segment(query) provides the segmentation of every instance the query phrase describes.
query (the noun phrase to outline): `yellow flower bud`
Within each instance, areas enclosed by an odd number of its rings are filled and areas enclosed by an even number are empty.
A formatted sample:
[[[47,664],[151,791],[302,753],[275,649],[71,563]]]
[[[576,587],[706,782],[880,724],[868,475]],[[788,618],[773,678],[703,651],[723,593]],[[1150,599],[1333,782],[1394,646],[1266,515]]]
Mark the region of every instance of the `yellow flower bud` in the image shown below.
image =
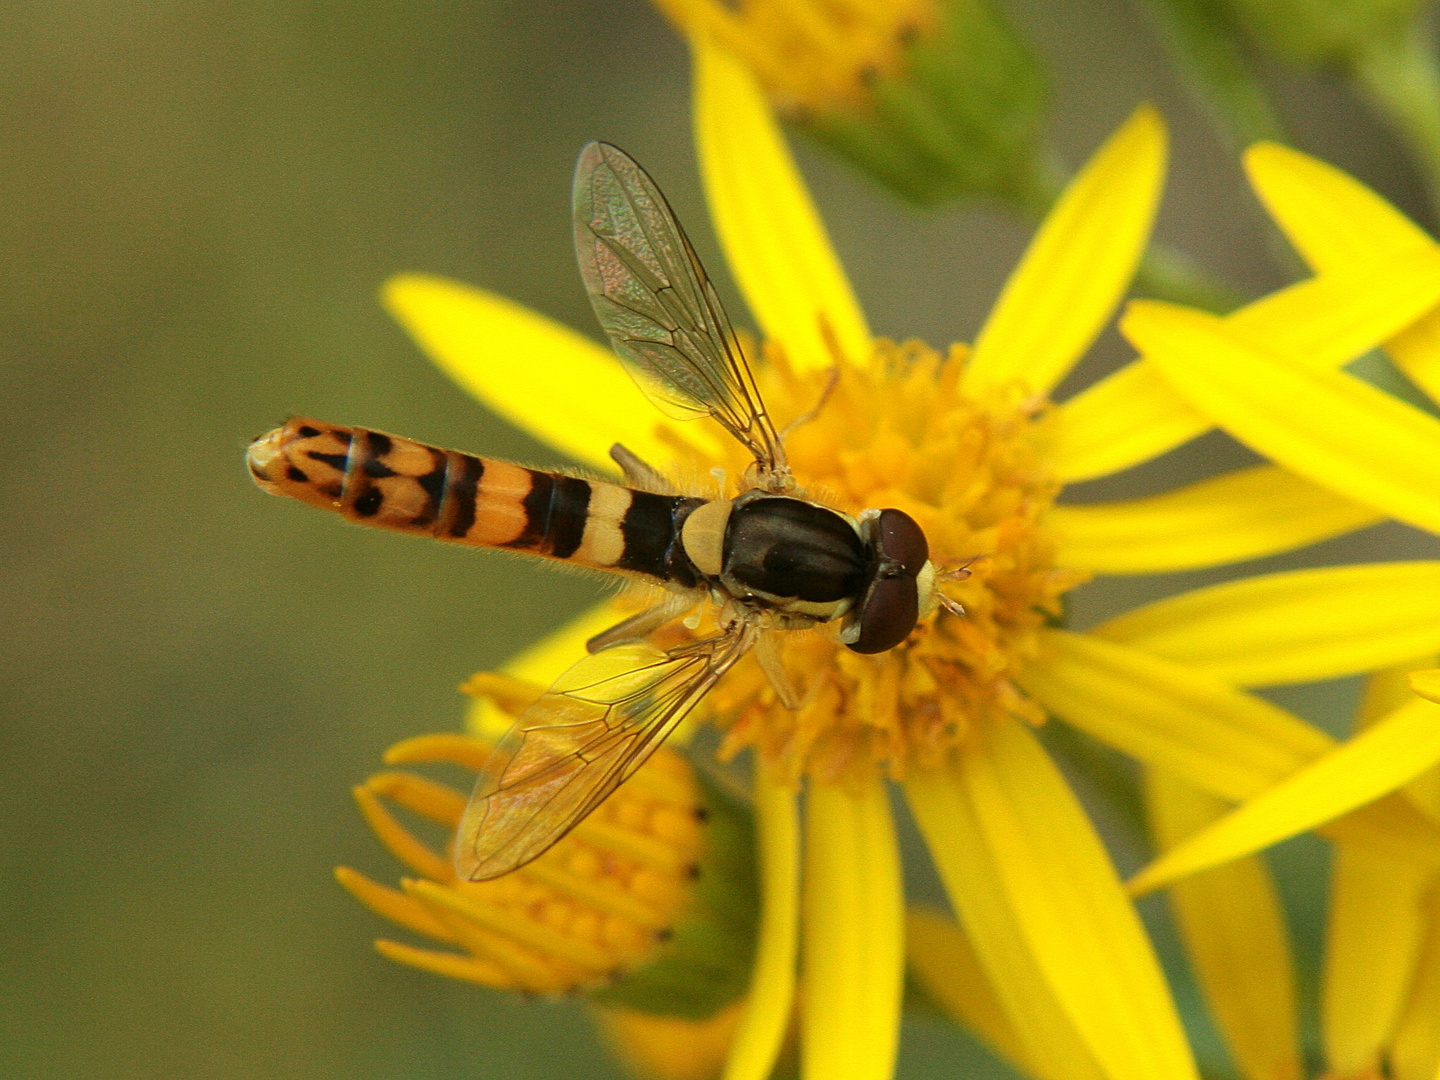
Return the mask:
[[[906,199],[925,205],[964,195],[996,195],[1032,207],[1042,180],[1037,146],[1045,96],[1040,65],[990,0],[873,0],[867,3],[826,0],[749,0],[733,5],[717,0],[656,0],[660,7],[689,35],[711,35],[749,65],[779,113],[791,123]]]

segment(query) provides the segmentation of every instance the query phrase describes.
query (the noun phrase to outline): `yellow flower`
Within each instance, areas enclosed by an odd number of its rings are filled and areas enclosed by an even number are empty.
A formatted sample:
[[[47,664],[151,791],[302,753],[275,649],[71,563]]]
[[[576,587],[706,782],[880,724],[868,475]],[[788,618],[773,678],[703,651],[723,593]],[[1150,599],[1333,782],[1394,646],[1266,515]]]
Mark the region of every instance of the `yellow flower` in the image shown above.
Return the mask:
[[[798,998],[803,1075],[867,1080],[891,1075],[898,1033],[903,967],[903,902],[887,775],[899,779],[1022,1065],[1036,1076],[1190,1077],[1196,1074],[1168,989],[1133,907],[1088,819],[1032,731],[1041,709],[1226,804],[1299,785],[1299,805],[1249,822],[1179,866],[1150,869],[1147,887],[1257,850],[1284,828],[1335,827],[1432,866],[1440,856],[1436,824],[1391,790],[1415,774],[1376,772],[1332,795],[1308,779],[1352,748],[1235,685],[1308,680],[1367,670],[1440,648],[1440,618],[1416,621],[1425,588],[1436,604],[1436,567],[1340,568],[1242,580],[1159,602],[1078,634],[1050,625],[1062,592],[1091,573],[1140,574],[1212,566],[1292,549],[1378,521],[1380,513],[1276,466],[1257,466],[1152,498],[1102,505],[1054,505],[1060,486],[1132,466],[1208,430],[1212,423],[1140,360],[1059,406],[1045,400],[1113,315],[1145,244],[1163,176],[1164,130],[1154,111],[1141,108],[1074,179],[1039,232],[973,345],[947,352],[873,339],[752,75],[728,53],[702,41],[696,45],[696,132],[712,214],[732,271],[765,338],[756,379],[781,424],[814,408],[833,365],[840,371],[832,400],[790,437],[797,477],[846,507],[897,505],[916,515],[932,539],[932,559],[973,570],[953,591],[969,615],[937,614],[892,653],[864,659],[797,637],[786,656],[808,699],[796,714],[782,709],[760,677],[737,666],[713,697],[729,748],[756,747],[754,793],[764,904],[755,970],[725,1075],[732,1080],[767,1077]],[[594,469],[611,471],[604,451],[614,440],[691,478],[738,460],[713,431],[661,421],[602,348],[503,299],[447,281],[407,274],[386,287],[387,304],[439,364],[491,408]],[[1430,257],[1322,275],[1250,306],[1218,324],[1236,338],[1305,348],[1338,367],[1440,302],[1440,259]],[[616,617],[603,610],[536,647],[508,668],[514,676],[542,684],[582,654],[582,640]],[[1440,747],[1417,739],[1416,772],[1440,758]],[[1362,600],[1341,610],[1333,591],[1347,588]]]
[[[1242,441],[1337,495],[1432,532],[1440,532],[1440,421],[1345,372],[1336,361],[1280,338],[1241,340],[1201,313],[1146,304],[1130,312],[1125,328],[1178,399],[1204,412]],[[1175,873],[1235,832],[1289,834],[1318,798],[1349,798],[1403,783],[1400,806],[1440,821],[1440,777],[1429,749],[1440,740],[1435,672],[1410,673],[1433,664],[1440,562],[1412,562],[1348,569],[1361,577],[1329,579],[1336,596],[1329,615],[1311,605],[1307,630],[1312,660],[1328,650],[1352,655],[1350,670],[1372,670],[1354,738],[1320,764],[1261,794],[1234,813],[1157,775],[1149,786],[1152,821],[1160,847],[1176,846],[1146,873]],[[1415,861],[1367,837],[1336,829],[1321,996],[1321,1043],[1330,1076],[1386,1076],[1431,1080],[1440,1066],[1440,878],[1433,864]],[[1246,858],[1175,883],[1171,893],[1181,930],[1214,1014],[1246,1076],[1301,1076],[1290,950],[1272,879],[1261,861]],[[1285,147],[1263,143],[1250,148],[1245,163],[1260,198],[1306,261],[1318,274],[1384,274],[1401,263],[1417,265],[1440,258],[1440,246],[1377,195],[1331,166]],[[1430,304],[1386,340],[1386,352],[1414,384],[1434,397],[1440,388],[1440,310]],[[1243,660],[1225,673],[1242,682],[1295,681],[1307,672],[1252,671]],[[1204,635],[1206,615],[1191,605],[1188,635]]]
[[[992,0],[747,0],[655,0],[687,37],[712,37],[746,63],[782,117],[904,198],[926,205],[962,195],[997,195],[1038,216],[1058,187],[1040,143],[1046,97],[1042,69]]]
[[[703,802],[691,769],[678,754],[658,753],[624,790],[555,848],[523,870],[497,880],[477,883],[457,880],[448,850],[437,854],[388,811],[382,798],[453,833],[465,804],[465,793],[410,771],[376,773],[353,791],[364,816],[389,852],[419,878],[404,880],[402,892],[385,887],[344,866],[336,871],[340,883],[372,910],[412,931],[463,951],[422,949],[387,940],[375,943],[383,955],[421,969],[501,989],[553,996],[612,983],[657,957],[692,904],[704,833]],[[468,734],[433,734],[405,740],[386,751],[385,764],[445,763],[479,772],[491,744]]]
[[[742,807],[697,776],[682,756],[663,746],[620,791],[543,856],[510,875],[483,883],[457,880],[450,851],[466,797],[461,791],[406,769],[377,773],[353,791],[363,815],[388,851],[412,873],[397,891],[342,865],[335,876],[362,904],[408,931],[448,947],[424,948],[386,939],[376,940],[377,951],[391,960],[442,976],[527,995],[585,994],[600,1030],[635,1074],[660,1080],[705,1080],[718,1075],[740,1016],[755,940],[753,833]],[[386,765],[440,764],[478,772],[493,746],[488,738],[445,732],[403,740],[385,753]],[[481,673],[461,688],[513,719],[544,690],[509,677]],[[443,851],[436,852],[406,827],[386,805],[386,801],[447,832]]]

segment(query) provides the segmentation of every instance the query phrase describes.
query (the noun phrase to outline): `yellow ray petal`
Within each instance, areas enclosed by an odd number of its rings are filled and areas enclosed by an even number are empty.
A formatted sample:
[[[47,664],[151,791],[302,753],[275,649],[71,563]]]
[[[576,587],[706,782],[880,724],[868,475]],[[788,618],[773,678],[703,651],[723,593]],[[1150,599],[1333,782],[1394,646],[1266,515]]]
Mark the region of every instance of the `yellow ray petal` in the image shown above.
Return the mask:
[[[700,35],[691,41],[694,54],[694,122],[701,169],[714,226],[726,254],[728,265],[764,335],[781,342],[791,363],[799,370],[827,367],[837,362],[821,328],[826,323],[845,358],[854,363],[869,362],[871,338],[862,312],[762,92],[748,69],[728,51]]]
[[[1251,184],[1273,218],[1307,262],[1318,270],[1346,267],[1373,261],[1379,256],[1434,243],[1427,234],[1377,194],[1336,167],[1281,144],[1262,142],[1252,145],[1244,154],[1244,165]]]
[[[1390,1055],[1390,1075],[1396,1080],[1440,1080],[1440,888],[1432,888],[1428,896],[1424,916],[1427,927],[1426,939],[1417,965],[1409,1000],[1396,1031]]]
[[[365,819],[380,841],[393,856],[416,873],[440,881],[449,880],[452,876],[449,860],[434,853],[402,825],[366,787],[356,786],[351,791]]]
[[[562,325],[495,294],[446,279],[420,274],[401,274],[388,280],[381,295],[386,308],[448,376],[497,414],[575,460],[609,474],[619,473],[607,452],[613,443],[620,442],[644,459],[664,467],[673,456],[653,434],[660,417],[609,351]]]
[[[1136,759],[1166,770],[1200,789],[1235,802],[1251,797],[1333,747],[1330,737],[1278,707],[1209,676],[1137,650],[1089,636],[1054,630],[1043,633],[1041,654],[1023,671],[1022,686],[1050,712]]]
[[[1365,689],[1356,718],[1357,731],[1372,725],[1413,699],[1417,678],[1422,686],[1427,676],[1440,673],[1431,672],[1437,662],[1437,654],[1429,653],[1402,663],[1372,672],[1366,680]],[[1406,799],[1422,810],[1431,820],[1440,821],[1440,768],[1424,774],[1406,786],[1404,794]],[[1421,694],[1422,698],[1433,701],[1440,697]]]
[[[1177,389],[1241,441],[1302,476],[1419,527],[1440,533],[1440,486],[1435,483],[1435,462],[1440,460],[1440,421],[1345,373],[1308,370],[1278,354],[1245,343],[1211,315],[1152,302],[1136,302],[1122,321],[1122,329]]]
[[[658,1015],[634,1009],[592,1006],[591,1015],[613,1052],[626,1064],[631,1075],[644,1080],[713,1080],[726,1057],[743,1004],[736,1002],[703,1019]]]
[[[1259,346],[1278,349],[1313,371],[1336,369],[1406,327],[1440,300],[1440,246],[1396,254],[1382,262],[1336,269],[1263,297],[1225,318],[1227,330]],[[1161,373],[1141,359],[1099,381],[1061,406],[1056,452],[1058,473],[1067,481],[1089,479],[1138,464],[1209,430],[1215,422],[1170,386]]]
[[[1053,459],[1057,478],[1068,483],[1109,475],[1148,460],[1206,432],[1213,424],[1174,390],[1157,370],[1140,358],[1091,385],[1059,406]]]
[[[1296,150],[1270,143],[1259,143],[1248,150],[1244,161],[1253,186],[1269,211],[1307,262],[1317,269],[1360,266],[1393,253],[1436,246],[1429,236],[1386,200],[1340,170]],[[1388,342],[1386,348],[1405,372],[1433,397],[1440,401],[1440,310],[1423,318]]]
[[[1025,1062],[1025,1048],[987,976],[974,946],[963,929],[947,915],[926,907],[912,907],[906,917],[906,946],[910,972],[933,1002],[984,1042],[994,1052],[1022,1073],[1035,1073]]]
[[[1410,987],[1423,938],[1422,900],[1435,871],[1362,844],[1341,842],[1332,860],[1321,1000],[1321,1034],[1328,1069],[1336,1076],[1361,1076],[1376,1073],[1381,1054],[1391,1038]]]
[[[375,941],[376,950],[389,959],[433,974],[495,988],[509,989],[516,987],[516,979],[502,967],[482,958],[435,950],[423,949],[384,939]]]
[[[1141,607],[1091,629],[1093,635],[1168,659],[1239,685],[1252,686],[1314,681],[1367,671],[1440,649],[1440,561],[1416,561],[1320,568],[1252,577],[1196,590]]]
[[[1413,673],[1409,678],[1410,685],[1414,692],[1427,699],[1436,702],[1440,702],[1440,669]]]
[[[1084,506],[1057,505],[1046,519],[1059,541],[1057,559],[1061,564],[1109,574],[1138,574],[1199,568],[1276,554],[1381,521],[1381,514],[1274,466],[1259,466],[1230,473],[1149,498]]]
[[[1028,1074],[1046,1080],[1102,1080],[1105,1076],[1049,983],[1010,902],[994,856],[981,829],[957,767],[914,774],[905,784],[907,799],[952,904],[963,921],[978,960],[1021,1045],[1020,1055]]]
[[[1046,394],[1089,349],[1124,294],[1149,237],[1165,171],[1166,137],[1163,121],[1155,109],[1143,105],[1096,153],[1059,198],[1003,290],[977,340],[964,378],[967,389],[982,390],[1018,381],[1033,392]]]
[[[447,943],[455,943],[456,939],[446,926],[411,896],[375,882],[349,867],[340,866],[334,871],[337,881],[361,903],[377,914],[413,931]]]
[[[1263,861],[1252,856],[1171,884],[1168,897],[1193,969],[1212,1013],[1243,1076],[1250,1080],[1298,1080],[1303,1074],[1290,940],[1275,883]],[[1170,849],[1226,812],[1228,805],[1159,771],[1146,770],[1145,794],[1150,825],[1159,849]]]
[[[585,641],[619,622],[630,613],[620,610],[613,602],[607,601],[578,616],[507,661],[503,668],[505,673],[542,689],[547,688],[562,674],[586,654]],[[491,738],[500,738],[508,729],[516,717],[500,709],[487,697],[479,697],[472,703],[466,719],[466,729],[475,734]]]
[[[887,1080],[892,1076],[898,1042],[904,962],[902,933],[904,916],[899,857],[885,782],[876,776],[855,789],[813,782],[807,791],[804,872],[803,994],[801,1000],[802,1075],[807,1080]]]
[[[1254,852],[1286,838],[1311,829],[1393,791],[1440,761],[1440,706],[1416,698],[1381,721],[1260,794],[1152,862],[1129,882],[1132,892],[1143,893],[1184,876]],[[1434,860],[1440,862],[1439,847]]]
[[[1254,797],[1335,747],[1332,737],[1289,713],[1208,674],[1137,650],[1090,636],[1049,630],[1042,635],[1040,654],[1022,671],[1021,686],[1050,712],[1143,763],[1159,767],[1201,790],[1235,803]],[[1324,834],[1362,842],[1428,864],[1440,857],[1440,836],[1434,823],[1405,799],[1392,794],[1324,826]]]
[[[1114,1079],[1195,1076],[1193,1063],[1163,976],[1134,908],[1126,897],[1101,842],[1062,776],[1029,732],[1016,720],[995,725],[962,753],[954,780],[963,788],[1018,925],[1047,982],[1104,1073]]]
[[[800,832],[795,792],[771,775],[772,771],[762,757],[757,762],[754,802],[762,879],[762,913],[755,961],[745,1010],[739,1023],[724,1074],[724,1080],[766,1080],[770,1076],[790,1021],[794,1000],[800,893]]]
[[[1423,317],[1387,342],[1386,350],[1403,372],[1434,400],[1440,401],[1440,309]]]

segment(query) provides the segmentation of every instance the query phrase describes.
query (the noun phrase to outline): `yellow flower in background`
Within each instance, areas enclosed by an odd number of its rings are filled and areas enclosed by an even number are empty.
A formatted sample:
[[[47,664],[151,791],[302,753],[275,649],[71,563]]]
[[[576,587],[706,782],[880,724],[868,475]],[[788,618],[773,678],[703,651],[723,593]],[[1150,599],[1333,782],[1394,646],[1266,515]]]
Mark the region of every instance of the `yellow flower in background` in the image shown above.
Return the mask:
[[[1333,493],[1440,535],[1440,421],[1344,371],[1332,358],[1276,342],[1243,342],[1202,312],[1139,304],[1125,320],[1126,330],[1177,397],[1207,414],[1237,438]],[[1329,1075],[1431,1080],[1440,1068],[1440,878],[1435,868],[1359,837],[1338,832],[1332,872],[1321,994],[1321,1044]],[[1440,820],[1440,778],[1422,744],[1440,741],[1440,707],[1435,675],[1433,649],[1415,638],[1412,661],[1387,667],[1377,654],[1356,724],[1357,735],[1322,768],[1273,788],[1221,821],[1225,808],[1156,776],[1148,788],[1158,846],[1181,845],[1182,860],[1268,818],[1277,834],[1288,830],[1321,788],[1328,799],[1348,787],[1392,786],[1398,769],[1411,774],[1399,796],[1430,821]],[[1246,1077],[1302,1076],[1294,999],[1295,974],[1274,884],[1262,862],[1247,858],[1178,882],[1170,892],[1183,936],[1213,1013]],[[1251,182],[1277,223],[1315,272],[1368,273],[1399,261],[1434,259],[1440,246],[1380,197],[1330,165],[1276,144],[1260,143],[1245,155]],[[1337,588],[1331,619],[1319,618],[1309,627],[1312,645],[1346,652],[1387,650],[1407,608],[1412,626],[1422,633],[1436,621],[1431,607],[1440,582],[1425,579],[1434,563],[1396,563],[1364,569],[1373,586],[1389,581],[1389,590]],[[1431,307],[1383,343],[1395,365],[1434,399],[1440,389],[1440,309]],[[1293,681],[1322,672],[1247,672],[1243,663],[1227,673],[1244,681]],[[1388,626],[1358,624],[1340,608],[1373,610]]]
[[[903,900],[887,777],[898,778],[942,878],[1016,1060],[1034,1076],[1193,1077],[1194,1066],[1161,972],[1132,905],[1086,815],[1030,729],[1048,712],[1224,804],[1286,794],[1280,810],[1251,817],[1196,852],[1179,846],[1141,882],[1151,888],[1320,824],[1429,867],[1440,861],[1437,824],[1394,790],[1440,757],[1440,750],[1407,726],[1387,744],[1404,762],[1332,738],[1238,687],[1363,672],[1440,648],[1440,566],[1344,567],[1243,580],[1159,602],[1078,634],[1049,625],[1066,590],[1093,573],[1140,574],[1212,566],[1293,549],[1379,520],[1378,510],[1276,466],[1257,466],[1148,499],[1094,506],[1054,505],[1062,485],[1133,466],[1204,432],[1214,423],[1140,360],[1059,406],[1046,399],[1115,312],[1147,238],[1163,175],[1164,131],[1154,111],[1142,108],[1096,155],[1058,201],[970,349],[874,340],[751,74],[729,54],[701,40],[696,47],[696,134],[713,217],[731,268],[766,339],[756,381],[781,424],[811,410],[838,367],[832,398],[789,438],[796,475],[845,509],[892,504],[914,515],[931,539],[932,560],[973,571],[951,590],[968,615],[937,614],[892,653],[862,658],[797,635],[786,654],[806,697],[800,711],[785,711],[756,672],[737,665],[710,703],[731,750],[756,748],[754,796],[763,904],[755,967],[725,1076],[761,1080],[769,1073],[798,1000],[803,1075],[867,1080],[891,1075],[898,1035],[903,965]],[[493,409],[585,464],[608,472],[612,441],[691,478],[737,461],[704,427],[661,421],[606,350],[503,299],[453,283],[409,274],[387,286],[386,302],[440,365]],[[1324,356],[1335,367],[1370,349],[1440,301],[1440,256],[1429,252],[1321,275],[1249,306],[1219,324],[1239,340]],[[543,685],[583,654],[583,639],[616,620],[609,604],[510,664],[512,676]],[[1313,779],[1361,758],[1365,780],[1331,793]],[[1359,599],[1341,611],[1336,592]]]
[[[718,1075],[739,1018],[755,942],[754,836],[744,809],[699,778],[681,755],[663,746],[612,798],[542,857],[505,877],[480,883],[456,879],[451,850],[466,793],[404,768],[377,773],[353,791],[362,813],[387,850],[413,874],[397,891],[344,866],[335,876],[362,904],[408,931],[446,947],[422,948],[387,939],[375,942],[382,956],[422,970],[504,991],[546,996],[584,993],[601,1031],[636,1074],[661,1080],[701,1080]],[[494,743],[469,734],[440,733],[403,740],[383,755],[387,766],[447,765],[478,773]],[[514,718],[544,690],[505,676],[481,674],[462,688]],[[446,832],[442,850],[435,851],[401,822],[387,802]]]
[[[1040,143],[1047,95],[1042,69],[1025,42],[990,0],[851,0],[655,0],[658,6],[688,38],[712,38],[748,66],[774,108],[792,125],[906,199],[925,205],[965,195],[999,196],[1038,218],[1056,194],[1058,181]]]

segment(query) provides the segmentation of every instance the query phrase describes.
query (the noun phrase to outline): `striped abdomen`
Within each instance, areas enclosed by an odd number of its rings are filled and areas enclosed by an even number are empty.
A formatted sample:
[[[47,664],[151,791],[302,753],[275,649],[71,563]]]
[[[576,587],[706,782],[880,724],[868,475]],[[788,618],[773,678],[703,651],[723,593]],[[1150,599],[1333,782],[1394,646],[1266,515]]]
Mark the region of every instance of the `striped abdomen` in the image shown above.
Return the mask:
[[[339,512],[353,521],[463,543],[516,550],[604,569],[638,573],[692,587],[699,579],[679,540],[683,519],[704,500],[642,492],[617,485],[529,469],[510,463],[441,449],[367,429],[339,427],[301,418],[253,440],[246,456],[254,480],[266,490]]]

